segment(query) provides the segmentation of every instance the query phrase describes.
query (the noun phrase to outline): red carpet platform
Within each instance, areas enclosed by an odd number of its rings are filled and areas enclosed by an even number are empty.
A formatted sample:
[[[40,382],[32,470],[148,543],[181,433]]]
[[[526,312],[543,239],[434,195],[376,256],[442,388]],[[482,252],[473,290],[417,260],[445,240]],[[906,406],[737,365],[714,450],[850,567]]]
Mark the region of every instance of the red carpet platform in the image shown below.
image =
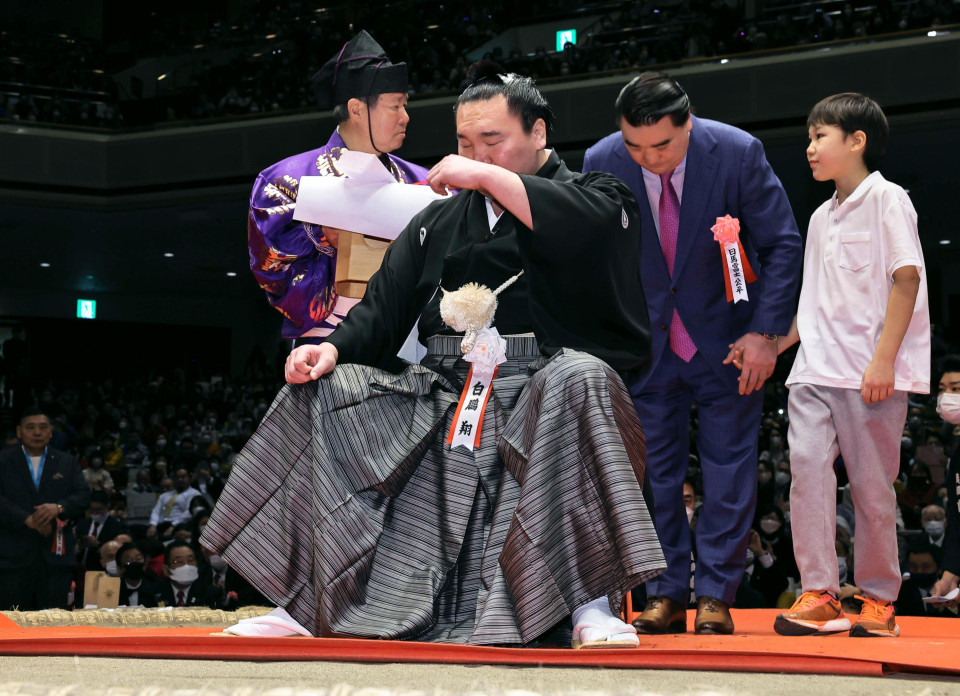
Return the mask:
[[[641,649],[593,650],[495,648],[417,642],[344,639],[280,638],[237,638],[215,633],[216,627],[133,628],[92,626],[24,627],[0,614],[0,655],[41,656],[61,655],[261,661],[330,661],[601,667],[879,676],[893,672],[909,672],[936,675],[960,675],[960,620],[906,617],[898,618],[902,633],[898,639],[856,639],[843,635],[797,638],[777,636],[771,628],[778,610],[733,610],[738,633],[731,636],[697,636],[693,634],[641,638]]]

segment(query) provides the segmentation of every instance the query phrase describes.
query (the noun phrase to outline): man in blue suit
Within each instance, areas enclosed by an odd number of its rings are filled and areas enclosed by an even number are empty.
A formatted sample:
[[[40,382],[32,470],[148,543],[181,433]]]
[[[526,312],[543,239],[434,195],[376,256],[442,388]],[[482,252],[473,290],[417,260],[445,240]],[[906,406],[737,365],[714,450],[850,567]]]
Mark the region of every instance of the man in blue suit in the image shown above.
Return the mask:
[[[647,583],[648,602],[635,624],[644,633],[685,633],[690,570],[690,536],[684,509],[682,488],[689,460],[690,408],[696,403],[699,420],[697,445],[703,477],[704,501],[696,533],[697,560],[694,587],[697,598],[696,633],[733,633],[729,608],[744,573],[747,537],[756,504],[758,447],[764,381],[773,373],[777,355],[777,337],[789,331],[801,268],[801,239],[783,188],[767,162],[760,142],[745,132],[725,124],[691,116],[689,98],[677,82],[664,73],[645,72],[626,85],[615,102],[620,130],[587,149],[583,169],[612,172],[631,186],[641,208],[642,279],[653,337],[652,362],[632,377],[629,386],[647,438],[647,456],[654,521],[669,566],[666,573]],[[722,229],[716,223],[728,214],[732,219]],[[713,228],[725,233],[716,241]]]

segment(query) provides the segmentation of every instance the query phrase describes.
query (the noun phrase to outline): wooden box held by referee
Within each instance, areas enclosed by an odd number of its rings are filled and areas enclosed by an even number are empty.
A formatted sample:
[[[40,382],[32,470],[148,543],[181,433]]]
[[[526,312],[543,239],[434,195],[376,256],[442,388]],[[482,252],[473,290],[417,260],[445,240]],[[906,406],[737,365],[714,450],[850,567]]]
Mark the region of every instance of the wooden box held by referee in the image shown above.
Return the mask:
[[[341,296],[353,298],[362,298],[370,278],[380,267],[386,250],[391,242],[344,230],[340,232],[338,247],[335,279],[336,289]]]

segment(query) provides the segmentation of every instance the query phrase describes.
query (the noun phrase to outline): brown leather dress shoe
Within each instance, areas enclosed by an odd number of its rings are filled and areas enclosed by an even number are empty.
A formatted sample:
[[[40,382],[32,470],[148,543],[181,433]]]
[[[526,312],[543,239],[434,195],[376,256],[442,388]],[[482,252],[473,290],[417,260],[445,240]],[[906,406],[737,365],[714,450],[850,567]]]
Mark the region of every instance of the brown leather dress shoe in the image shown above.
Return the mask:
[[[728,635],[734,632],[734,624],[727,604],[716,598],[708,596],[697,597],[697,611],[695,621],[695,634],[717,634]]]
[[[648,634],[686,633],[687,629],[686,622],[686,609],[684,605],[667,597],[654,595],[649,597],[646,605],[641,615],[632,622],[638,633]]]

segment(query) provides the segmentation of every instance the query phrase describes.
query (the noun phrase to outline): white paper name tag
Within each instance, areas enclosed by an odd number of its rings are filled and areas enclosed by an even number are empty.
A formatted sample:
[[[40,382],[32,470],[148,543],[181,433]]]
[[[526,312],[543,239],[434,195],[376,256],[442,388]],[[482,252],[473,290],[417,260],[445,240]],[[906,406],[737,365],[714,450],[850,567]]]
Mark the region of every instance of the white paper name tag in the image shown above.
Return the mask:
[[[733,300],[734,304],[740,301],[748,301],[747,283],[744,273],[743,262],[740,253],[739,244],[735,243],[726,243],[723,247]]]

